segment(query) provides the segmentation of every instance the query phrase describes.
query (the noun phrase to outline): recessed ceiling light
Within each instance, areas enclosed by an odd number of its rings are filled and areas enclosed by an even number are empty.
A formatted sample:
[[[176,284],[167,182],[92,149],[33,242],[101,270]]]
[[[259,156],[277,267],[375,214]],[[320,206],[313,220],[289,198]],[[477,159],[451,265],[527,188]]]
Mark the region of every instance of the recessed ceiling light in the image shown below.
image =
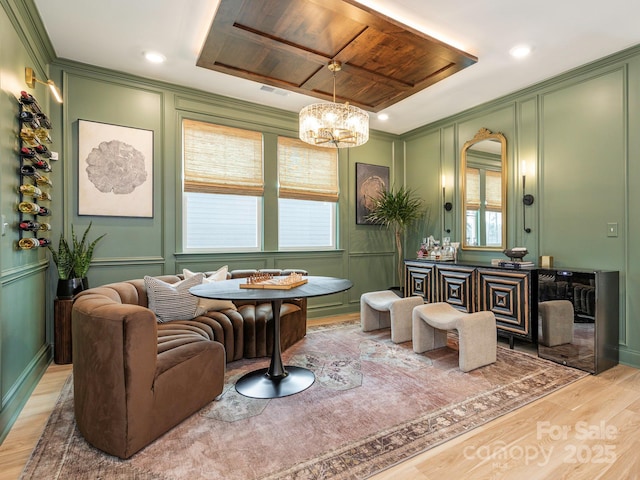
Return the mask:
[[[509,53],[510,53],[512,57],[517,58],[523,58],[527,56],[531,53],[531,47],[527,45],[517,45],[511,49]]]
[[[166,57],[160,53],[151,51],[147,52],[145,52],[144,55],[146,60],[152,63],[158,63],[156,64],[162,63],[166,61]]]
[[[385,121],[389,119],[389,115],[386,113],[381,113],[377,115],[378,120]]]

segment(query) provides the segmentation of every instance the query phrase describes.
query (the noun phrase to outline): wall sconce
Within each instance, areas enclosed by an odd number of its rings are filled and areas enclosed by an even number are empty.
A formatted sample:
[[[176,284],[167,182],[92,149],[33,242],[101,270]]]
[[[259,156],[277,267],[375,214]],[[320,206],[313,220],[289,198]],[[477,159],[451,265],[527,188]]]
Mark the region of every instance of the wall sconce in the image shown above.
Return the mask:
[[[446,201],[446,177],[443,173],[442,178],[442,199],[445,212],[450,212],[452,209],[452,203]],[[444,219],[443,224],[444,228],[443,228],[446,233],[450,233],[451,231],[450,229],[446,228],[446,213],[443,218]]]
[[[44,82],[36,78],[35,73],[32,68],[26,66],[25,71],[25,81],[27,85],[31,88],[35,87],[36,82],[48,86],[52,94],[58,103],[64,103],[60,92],[58,88],[52,80],[47,80],[47,82]]]
[[[522,163],[522,180],[523,202],[523,217],[524,231],[527,233],[531,233],[531,228],[527,227],[526,216],[526,206],[531,206],[534,202],[534,196],[530,194],[526,194],[526,174],[527,172],[526,167],[526,163],[524,160]]]

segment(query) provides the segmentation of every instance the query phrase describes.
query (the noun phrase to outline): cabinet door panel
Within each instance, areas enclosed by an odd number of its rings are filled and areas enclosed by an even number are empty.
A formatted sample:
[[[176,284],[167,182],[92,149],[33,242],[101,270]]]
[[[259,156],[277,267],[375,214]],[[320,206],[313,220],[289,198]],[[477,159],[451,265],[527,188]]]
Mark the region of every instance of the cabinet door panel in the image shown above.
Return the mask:
[[[437,265],[437,295],[438,301],[446,302],[461,311],[468,313],[476,312],[474,271],[474,267],[452,266]]]
[[[433,286],[434,266],[426,264],[417,266],[417,265],[406,264],[405,274],[406,296],[418,295],[423,297],[426,303],[431,303],[433,300]]]
[[[498,329],[502,330],[508,333],[526,337],[532,340],[532,332],[530,318],[530,274],[526,272],[502,271],[478,268],[479,310],[491,310],[495,315]]]

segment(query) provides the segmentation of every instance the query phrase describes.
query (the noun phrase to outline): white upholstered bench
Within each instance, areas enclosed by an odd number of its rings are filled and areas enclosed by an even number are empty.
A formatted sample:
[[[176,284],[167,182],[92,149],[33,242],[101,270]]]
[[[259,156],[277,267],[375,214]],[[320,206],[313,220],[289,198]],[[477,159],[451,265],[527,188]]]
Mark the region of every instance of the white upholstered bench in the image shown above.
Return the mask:
[[[413,308],[424,303],[423,298],[418,296],[404,297],[400,297],[390,290],[365,293],[361,295],[361,306],[360,313],[362,330],[366,332],[391,327],[391,340],[395,343],[399,343],[410,341],[412,337],[412,314]]]
[[[459,337],[459,367],[464,373],[492,363],[496,362],[497,338],[495,315],[489,311],[484,311],[468,314],[457,310],[446,302],[438,302],[415,307],[412,313],[413,343],[413,352],[420,353],[446,346],[447,342],[447,330],[457,330]]]

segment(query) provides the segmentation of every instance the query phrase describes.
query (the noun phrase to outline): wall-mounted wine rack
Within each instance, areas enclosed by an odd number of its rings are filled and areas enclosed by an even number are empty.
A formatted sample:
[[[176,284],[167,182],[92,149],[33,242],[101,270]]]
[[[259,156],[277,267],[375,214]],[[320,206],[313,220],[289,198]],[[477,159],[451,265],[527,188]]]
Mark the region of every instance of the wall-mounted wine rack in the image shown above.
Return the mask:
[[[50,162],[57,159],[57,154],[51,152],[47,145],[52,143],[50,133],[52,126],[48,117],[42,110],[35,98],[23,90],[18,100],[19,104],[19,151],[20,169],[19,167],[20,184],[18,188],[19,199],[18,208],[19,215],[17,248],[23,250],[30,250],[36,248],[49,246],[51,240],[46,236],[51,230],[51,225],[46,220],[51,214],[50,203],[52,198],[49,192],[52,183],[47,173],[52,171]]]

